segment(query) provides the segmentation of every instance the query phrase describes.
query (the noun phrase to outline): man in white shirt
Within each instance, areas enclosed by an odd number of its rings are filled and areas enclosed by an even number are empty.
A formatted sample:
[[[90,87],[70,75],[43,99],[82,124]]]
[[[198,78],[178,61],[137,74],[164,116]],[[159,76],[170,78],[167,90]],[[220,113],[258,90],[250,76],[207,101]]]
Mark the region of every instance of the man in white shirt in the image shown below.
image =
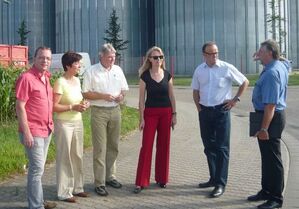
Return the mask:
[[[201,135],[204,147],[204,151],[206,155],[208,163],[210,178],[208,182],[198,184],[200,188],[214,187],[214,190],[211,192],[210,197],[219,197],[224,193],[228,175],[229,155],[230,133],[230,109],[235,106],[238,101],[240,101],[240,97],[247,87],[249,83],[245,76],[241,73],[232,65],[218,59],[218,48],[215,42],[208,42],[203,45],[202,50],[203,56],[205,61],[196,68],[192,79],[193,99],[198,111]],[[234,97],[232,97],[232,85],[233,81],[239,85],[239,89]]]
[[[100,63],[91,66],[84,74],[83,85],[82,89],[84,98],[90,100],[91,110],[91,127],[92,131],[93,153],[94,185],[95,184],[95,192],[101,196],[107,196],[106,184],[115,188],[121,188],[122,186],[116,179],[116,160],[118,153],[118,145],[120,137],[121,121],[121,112],[119,104],[124,99],[125,91],[129,89],[126,79],[121,68],[115,64],[115,59],[116,51],[111,44],[104,44],[99,53]]]

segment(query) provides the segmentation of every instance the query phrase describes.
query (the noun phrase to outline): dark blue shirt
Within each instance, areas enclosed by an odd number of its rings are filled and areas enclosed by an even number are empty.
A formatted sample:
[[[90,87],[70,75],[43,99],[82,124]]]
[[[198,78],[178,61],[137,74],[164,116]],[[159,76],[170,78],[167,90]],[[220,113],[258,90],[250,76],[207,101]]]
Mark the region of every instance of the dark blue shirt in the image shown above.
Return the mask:
[[[286,109],[286,100],[288,80],[288,69],[281,61],[275,60],[270,63],[266,65],[255,85],[252,96],[252,101],[253,105],[256,110],[264,110],[264,107],[268,104],[275,104],[275,111],[280,111]]]

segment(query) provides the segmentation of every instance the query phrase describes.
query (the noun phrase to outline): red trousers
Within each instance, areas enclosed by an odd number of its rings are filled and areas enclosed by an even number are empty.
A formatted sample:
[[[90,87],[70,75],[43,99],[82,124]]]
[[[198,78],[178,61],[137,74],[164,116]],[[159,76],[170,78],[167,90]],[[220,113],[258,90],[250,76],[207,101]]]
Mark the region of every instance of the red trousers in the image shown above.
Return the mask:
[[[163,108],[145,108],[144,113],[144,119],[145,123],[143,133],[142,146],[140,150],[139,159],[136,178],[135,182],[136,186],[141,186],[145,187],[150,184],[150,180],[151,166],[153,145],[155,137],[157,131],[156,151],[155,166],[155,178],[156,182],[165,184],[168,183],[169,169],[170,140],[170,133],[172,117],[172,107],[165,107]]]

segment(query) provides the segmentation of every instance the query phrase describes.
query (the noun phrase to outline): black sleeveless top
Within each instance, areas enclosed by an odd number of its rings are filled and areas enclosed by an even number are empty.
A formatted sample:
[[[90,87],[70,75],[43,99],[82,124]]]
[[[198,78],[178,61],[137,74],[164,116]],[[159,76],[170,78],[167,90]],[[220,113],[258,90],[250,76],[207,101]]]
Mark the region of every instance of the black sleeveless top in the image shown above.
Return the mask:
[[[151,78],[150,71],[148,70],[141,75],[141,79],[145,82],[146,86],[146,98],[145,107],[171,107],[171,104],[169,96],[169,92],[168,83],[169,81],[172,77],[170,73],[168,71],[164,70],[164,75],[163,79],[159,82],[157,82]]]

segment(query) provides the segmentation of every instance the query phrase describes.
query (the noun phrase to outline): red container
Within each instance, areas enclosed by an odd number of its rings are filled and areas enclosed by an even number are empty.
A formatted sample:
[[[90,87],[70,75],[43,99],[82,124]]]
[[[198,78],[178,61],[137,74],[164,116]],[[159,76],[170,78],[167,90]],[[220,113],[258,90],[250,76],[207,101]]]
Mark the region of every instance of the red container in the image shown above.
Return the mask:
[[[10,64],[11,58],[11,53],[10,46],[8,45],[0,45],[0,64],[6,66],[8,66]]]
[[[18,67],[25,67],[28,63],[28,48],[27,46],[13,45],[1,45],[0,43],[0,64],[6,66],[11,65],[11,64]]]

